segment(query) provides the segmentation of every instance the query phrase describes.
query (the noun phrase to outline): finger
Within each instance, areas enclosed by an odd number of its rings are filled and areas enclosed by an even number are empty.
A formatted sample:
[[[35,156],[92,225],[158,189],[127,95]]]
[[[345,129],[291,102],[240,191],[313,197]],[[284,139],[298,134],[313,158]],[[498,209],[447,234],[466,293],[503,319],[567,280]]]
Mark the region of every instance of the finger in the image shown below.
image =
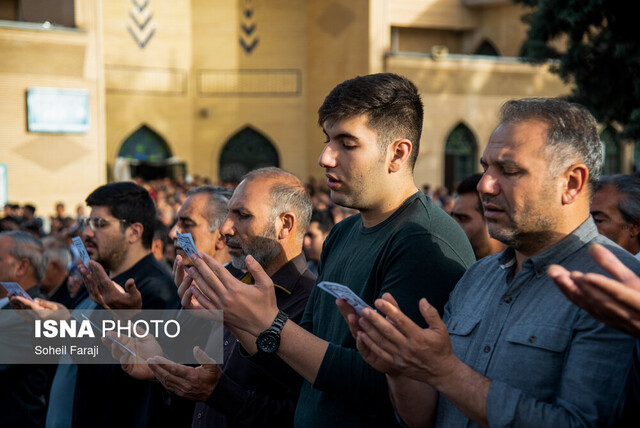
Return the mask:
[[[68,309],[63,305],[52,301],[50,301],[37,298],[35,300],[36,303],[46,309],[55,310],[64,310]]]
[[[399,308],[399,305],[390,293],[385,293],[380,297],[385,300],[397,308]]]
[[[413,334],[417,334],[422,331],[422,328],[415,323],[409,318],[396,306],[385,299],[377,299],[375,302],[375,306],[383,313],[384,313],[389,321],[395,325],[395,329],[393,326],[385,326],[386,331],[390,328],[399,330],[404,336],[409,336]],[[368,309],[363,310],[363,316],[366,310],[368,315],[367,318],[373,317],[374,311]],[[378,318],[382,320],[382,316]],[[382,322],[378,321],[379,325]]]
[[[181,299],[181,305],[186,309],[196,309],[192,302],[192,298],[193,296],[190,288],[189,288],[182,294]]]
[[[173,273],[174,281],[177,286],[182,283],[183,280],[185,275],[184,266],[183,260],[181,255],[176,255],[176,257],[174,261],[173,269]]]
[[[11,306],[15,308],[22,309],[38,309],[38,302],[36,301],[30,301],[25,298],[21,296],[12,296],[10,299]]]
[[[419,302],[419,308],[422,315],[428,325],[429,329],[434,330],[448,332],[447,328],[440,316],[436,308],[429,304],[426,298],[422,298]]]
[[[132,296],[140,296],[140,293],[136,286],[135,281],[132,277],[126,281],[125,286],[126,293]]]
[[[386,319],[381,315],[367,308],[362,311],[362,316],[358,321],[360,329],[364,331],[367,335],[370,338],[377,343],[379,347],[389,352],[396,349],[404,344],[407,339],[388,319]]]
[[[209,310],[215,310],[222,309],[220,302],[214,295],[215,301],[213,301],[203,294],[198,287],[193,286],[189,289],[192,295],[200,305],[203,308]]]
[[[193,267],[188,268],[189,275],[193,278],[202,294],[211,300],[218,300],[218,297],[223,298],[228,292],[227,288],[220,280],[205,261],[201,258],[195,258]]]
[[[248,254],[245,259],[245,263],[249,272],[250,272],[253,278],[256,285],[268,285],[272,284],[272,280],[266,273],[260,264],[256,261],[254,257]]]
[[[175,378],[180,379],[187,376],[193,368],[180,364],[179,364],[160,356],[156,356],[147,360],[147,364],[152,365],[158,368],[159,372],[164,371],[166,379]]]
[[[344,319],[347,323],[349,327],[351,334],[356,339],[357,333],[360,329],[358,321],[360,317],[352,306],[347,303],[345,299],[337,299],[336,303]]]
[[[603,299],[611,300],[617,302],[620,306],[624,306],[628,309],[640,311],[640,293],[634,289],[626,286],[620,282],[602,275],[593,273],[589,273],[576,282],[582,291],[582,293],[595,303]]]
[[[629,285],[633,284],[640,290],[640,279],[611,252],[603,246],[598,244],[593,244],[589,249],[589,253],[596,263],[615,278],[624,283]]]
[[[194,357],[201,365],[205,366],[212,365],[216,365],[217,367],[217,362],[212,358],[203,350],[198,346],[193,347],[193,353]]]
[[[570,300],[577,304],[577,300],[579,300],[581,294],[580,290],[575,283],[570,272],[560,265],[550,265],[547,271],[547,274],[563,294]],[[573,274],[576,276],[577,272]]]
[[[189,275],[185,275],[187,276],[183,276],[183,280],[178,286],[178,295],[182,297],[184,296],[184,294],[191,285],[193,280],[191,276]]]
[[[383,366],[391,366],[393,363],[393,357],[387,352],[380,348],[374,340],[364,332],[359,332],[358,335],[356,345],[364,359],[378,369],[383,369]]]

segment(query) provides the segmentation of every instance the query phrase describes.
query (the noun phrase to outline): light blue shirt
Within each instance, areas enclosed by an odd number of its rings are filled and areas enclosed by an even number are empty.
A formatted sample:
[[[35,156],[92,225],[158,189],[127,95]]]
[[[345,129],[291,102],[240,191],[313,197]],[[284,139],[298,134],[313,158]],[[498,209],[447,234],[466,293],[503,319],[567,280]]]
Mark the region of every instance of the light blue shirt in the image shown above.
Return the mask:
[[[46,428],[71,428],[73,421],[73,412],[77,370],[78,368],[69,355],[63,355],[57,367],[52,383],[46,418]],[[88,310],[95,309],[97,305],[87,296],[76,305],[74,309],[81,310]]]
[[[515,275],[515,252],[509,248],[502,253],[481,260],[470,267],[455,288],[445,309],[444,319],[449,331],[454,352],[461,360],[476,371],[492,380],[487,401],[487,416],[490,427],[525,426],[535,427],[614,426],[625,400],[625,384],[632,362],[633,338],[597,321],[564,297],[546,273],[549,264],[559,264],[570,270],[605,273],[595,263],[587,252],[589,244],[597,242],[612,250],[623,262],[638,274],[640,270],[640,262],[632,255],[598,233],[591,217],[569,236],[545,251],[524,261],[521,270]],[[436,419],[436,427],[469,427],[476,426],[446,398],[440,395]]]

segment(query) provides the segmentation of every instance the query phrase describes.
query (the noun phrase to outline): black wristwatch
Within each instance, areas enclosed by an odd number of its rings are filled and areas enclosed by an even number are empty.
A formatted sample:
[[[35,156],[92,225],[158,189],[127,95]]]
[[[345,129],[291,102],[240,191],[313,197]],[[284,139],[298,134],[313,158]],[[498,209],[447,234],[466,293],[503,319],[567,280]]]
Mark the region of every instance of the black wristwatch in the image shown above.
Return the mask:
[[[256,345],[259,352],[266,354],[272,354],[276,352],[280,343],[280,334],[288,318],[288,315],[282,311],[279,311],[270,328],[259,334],[256,341]]]

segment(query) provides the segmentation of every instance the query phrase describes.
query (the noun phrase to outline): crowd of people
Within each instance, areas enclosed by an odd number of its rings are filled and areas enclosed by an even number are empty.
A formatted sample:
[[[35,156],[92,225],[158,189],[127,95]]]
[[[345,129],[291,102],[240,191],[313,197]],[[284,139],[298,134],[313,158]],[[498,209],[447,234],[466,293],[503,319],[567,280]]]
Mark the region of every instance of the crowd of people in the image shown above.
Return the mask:
[[[54,310],[181,309],[178,318],[187,324],[222,309],[224,329],[221,346],[206,329],[192,355],[200,364],[182,364],[162,348],[166,339],[146,340],[129,337],[126,342],[138,355],[113,342],[106,346],[120,364],[77,364],[67,355],[56,365],[0,365],[0,406],[5,426],[83,427],[88,426],[305,426],[594,426],[638,426],[640,389],[640,178],[628,174],[600,177],[603,155],[594,117],[581,106],[557,99],[533,98],[506,102],[480,161],[484,172],[463,179],[454,190],[417,188],[413,175],[423,125],[423,106],[414,84],[399,75],[384,73],[351,78],[335,87],[320,106],[318,121],[327,139],[318,161],[326,173],[326,185],[273,167],[254,170],[233,186],[213,186],[205,179],[114,182],[96,188],[74,214],[68,216],[62,203],[47,221],[38,220],[33,207],[7,205],[0,223],[0,280],[18,283],[35,300],[0,292],[0,309]],[[70,239],[80,236],[92,261],[83,264]],[[198,253],[191,254],[178,240],[178,233],[190,233]],[[338,283],[348,288],[336,297],[315,284]],[[209,355],[220,345],[225,361],[218,365]]]

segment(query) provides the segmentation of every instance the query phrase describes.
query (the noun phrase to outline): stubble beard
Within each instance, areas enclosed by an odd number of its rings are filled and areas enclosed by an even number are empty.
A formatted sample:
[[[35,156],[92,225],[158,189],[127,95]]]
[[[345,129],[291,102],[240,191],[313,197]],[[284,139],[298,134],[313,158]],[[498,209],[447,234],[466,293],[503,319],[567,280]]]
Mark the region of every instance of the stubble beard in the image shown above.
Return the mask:
[[[274,222],[270,221],[265,229],[260,236],[253,237],[244,245],[242,245],[242,255],[231,255],[232,258],[231,263],[234,268],[243,270],[247,269],[246,262],[246,256],[251,255],[263,268],[280,254],[281,247],[276,238],[276,234]]]

